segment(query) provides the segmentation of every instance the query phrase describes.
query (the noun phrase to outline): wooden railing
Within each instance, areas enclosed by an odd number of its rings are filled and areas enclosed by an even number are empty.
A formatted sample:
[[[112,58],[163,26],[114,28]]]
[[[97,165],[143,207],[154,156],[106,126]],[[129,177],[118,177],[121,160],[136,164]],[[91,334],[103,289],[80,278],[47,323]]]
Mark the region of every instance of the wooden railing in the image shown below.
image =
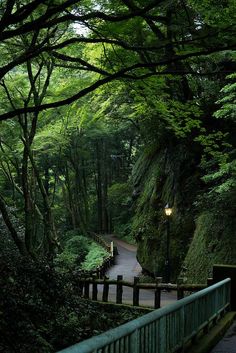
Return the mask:
[[[168,353],[184,351],[184,348],[187,343],[196,338],[201,331],[207,331],[211,324],[215,322],[219,316],[229,309],[230,305],[230,279],[226,279],[176,302],[154,311],[143,316],[102,334],[91,338],[61,351],[61,353],[104,353],[108,352],[117,353]]]
[[[103,237],[93,232],[88,232],[89,236],[96,242],[102,246],[107,252],[107,257],[103,259],[103,262],[93,270],[88,271],[84,270],[79,271],[78,275],[81,277],[90,278],[95,276],[96,277],[100,279],[100,278],[104,278],[105,275],[107,271],[110,267],[114,265],[115,261],[115,257],[117,254],[117,250],[116,252],[114,246],[113,242],[107,243]]]
[[[202,284],[166,284],[161,282],[162,278],[160,277],[156,279],[155,283],[141,283],[139,277],[134,277],[133,282],[125,281],[122,275],[118,275],[116,279],[109,279],[109,277],[104,277],[103,279],[99,279],[95,277],[89,278],[78,278],[79,294],[85,298],[94,300],[98,300],[98,287],[100,284],[100,291],[102,294],[100,300],[104,302],[108,302],[109,296],[109,290],[111,285],[116,287],[115,293],[115,297],[114,301],[118,304],[123,304],[123,291],[124,287],[128,287],[133,289],[132,300],[133,306],[140,306],[140,290],[152,290],[153,294],[153,306],[155,309],[160,308],[161,304],[161,293],[164,291],[170,291],[172,290],[177,291],[177,299],[182,299],[186,292],[190,293],[198,291],[207,287],[206,285]]]
[[[107,243],[105,239],[100,235],[93,232],[88,232],[89,236],[96,242],[101,245],[104,249],[112,255],[113,255],[113,247],[112,243],[114,242]]]

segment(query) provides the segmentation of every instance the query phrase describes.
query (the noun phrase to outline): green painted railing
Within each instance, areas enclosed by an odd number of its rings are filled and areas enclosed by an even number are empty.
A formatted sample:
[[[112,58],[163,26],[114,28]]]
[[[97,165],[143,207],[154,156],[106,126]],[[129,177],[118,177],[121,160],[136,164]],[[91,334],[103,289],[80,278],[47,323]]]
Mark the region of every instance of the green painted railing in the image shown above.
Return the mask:
[[[195,337],[202,330],[207,329],[212,322],[222,313],[230,308],[230,279],[226,279],[209,287],[165,307],[161,308],[104,333],[81,342],[59,352],[62,353],[157,353],[168,353],[178,351],[189,341]]]

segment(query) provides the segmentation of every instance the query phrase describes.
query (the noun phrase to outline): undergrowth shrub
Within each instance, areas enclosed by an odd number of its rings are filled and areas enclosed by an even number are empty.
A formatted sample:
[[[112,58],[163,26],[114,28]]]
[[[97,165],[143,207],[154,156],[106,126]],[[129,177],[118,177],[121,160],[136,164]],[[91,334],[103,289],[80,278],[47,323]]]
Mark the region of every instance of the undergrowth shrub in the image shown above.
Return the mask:
[[[55,261],[56,266],[59,272],[66,272],[76,270],[86,270],[90,271],[101,265],[104,259],[109,255],[107,251],[102,247],[95,242],[88,238],[77,234],[73,230],[73,232],[68,232],[74,236],[71,238],[65,237],[66,241],[64,243],[64,249],[62,253],[58,255]]]
[[[0,352],[9,353],[49,353],[57,351],[100,333],[134,318],[142,314],[138,311],[134,311],[130,309],[120,309],[114,310],[114,307],[104,306],[82,298],[78,297],[77,277],[70,274],[62,274],[57,272],[54,267],[42,259],[40,262],[34,262],[28,258],[21,258],[18,254],[14,253],[11,257],[0,254],[0,272],[1,270],[0,283],[1,288],[0,295]]]
[[[81,268],[84,270],[92,270],[102,264],[103,260],[107,257],[108,257],[108,252],[103,248],[99,245],[93,242],[92,241],[89,251],[86,256],[83,263],[81,264]]]

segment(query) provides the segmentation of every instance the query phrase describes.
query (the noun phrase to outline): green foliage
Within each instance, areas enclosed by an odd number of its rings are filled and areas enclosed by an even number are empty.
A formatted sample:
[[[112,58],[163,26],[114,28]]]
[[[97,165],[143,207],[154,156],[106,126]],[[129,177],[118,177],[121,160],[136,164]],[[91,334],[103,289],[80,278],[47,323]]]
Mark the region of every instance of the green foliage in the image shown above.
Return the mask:
[[[223,97],[216,102],[221,105],[221,108],[215,112],[214,116],[217,118],[222,119],[226,119],[233,120],[235,123],[236,115],[236,110],[235,106],[236,100],[236,81],[235,83],[236,78],[236,74],[228,75],[228,79],[232,82],[229,83],[221,89],[221,94]]]
[[[194,140],[201,144],[204,150],[201,163],[203,167],[207,164],[207,160],[210,158],[214,159],[219,165],[221,165],[225,164],[228,160],[228,154],[227,149],[231,147],[231,145],[227,140],[229,133],[227,132],[225,133],[221,131],[213,131],[215,132],[204,134],[206,135],[200,135]]]
[[[188,281],[197,282],[206,282],[207,277],[211,275],[212,267],[214,263],[235,264],[235,230],[236,226],[234,216],[236,205],[236,184],[235,177],[236,173],[235,152],[235,141],[234,137],[235,125],[235,110],[233,105],[236,96],[235,87],[235,75],[232,75],[228,78],[232,81],[221,89],[221,98],[216,102],[222,106],[214,113],[214,117],[220,121],[222,130],[219,129],[201,139],[200,143],[204,146],[204,152],[201,164],[204,172],[202,179],[206,186],[205,193],[198,196],[196,204],[199,211],[199,216],[197,219],[195,233],[185,260],[185,264],[187,268],[187,273]]]
[[[35,263],[26,259],[22,259],[11,247],[5,245],[5,249],[9,248],[7,252],[0,254],[1,277],[0,282],[1,287],[0,298],[0,311],[1,315],[0,326],[0,351],[7,353],[19,352],[20,353],[29,353],[33,351],[36,353],[46,353],[55,352],[128,321],[141,315],[141,312],[130,309],[119,309],[109,305],[105,306],[83,299],[78,296],[77,275],[74,277],[70,275],[60,274],[45,262]]]
[[[109,208],[111,213],[114,230],[114,232],[117,236],[122,238],[130,243],[135,243],[135,241],[131,234],[131,219],[132,215],[131,208],[132,199],[131,201],[132,190],[131,186],[129,182],[125,183],[113,183],[108,190]]]
[[[186,269],[185,275],[189,283],[206,283],[208,277],[212,277],[212,269],[213,265],[218,263],[231,264],[235,264],[236,248],[235,229],[236,225],[235,220],[231,213],[216,212],[215,210],[208,210],[197,219],[195,233],[185,260],[184,265]]]
[[[221,131],[216,132],[214,135],[209,136],[208,149],[207,153],[211,154],[211,164],[205,160],[205,169],[206,173],[203,178],[203,179],[207,184],[209,188],[208,196],[204,198],[209,202],[206,203],[217,209],[220,209],[224,214],[227,209],[227,204],[229,204],[231,209],[236,204],[236,200],[235,196],[236,192],[235,174],[236,170],[235,157],[236,148],[234,139],[232,133],[235,129],[235,113],[232,102],[233,104],[236,98],[235,83],[234,85],[235,75],[230,75],[228,78],[234,81],[221,88],[222,98],[216,102],[221,105],[220,109],[213,114],[218,119],[223,120],[227,125],[230,124],[232,130],[225,133]]]
[[[198,179],[197,174],[193,173],[194,164],[191,152],[187,150],[185,146],[180,144],[172,147],[153,148],[147,148],[146,152],[141,155],[134,169],[133,180],[138,196],[135,202],[136,211],[132,221],[132,234],[136,238],[138,246],[138,251],[137,256],[144,269],[153,274],[162,277],[165,273],[166,249],[166,220],[164,214],[164,207],[168,202],[173,208],[173,213],[170,220],[170,236],[171,270],[172,280],[175,281],[185,256],[187,250],[187,246],[193,232],[194,228],[192,203],[196,196],[198,189]],[[184,197],[188,194],[188,198]]]
[[[225,28],[224,27],[235,24],[235,12],[236,8],[234,0],[223,1],[219,2],[218,0],[203,0],[205,1],[197,0],[188,0],[188,1],[194,8],[198,10],[206,22],[208,24],[214,26],[221,27]]]
[[[64,239],[64,247],[63,252],[59,254],[55,260],[55,264],[61,272],[66,272],[69,270],[74,270],[79,268],[84,260],[88,252],[91,245],[91,241],[88,239],[82,236],[74,235],[74,236],[70,238],[67,237],[74,233],[75,232],[67,232],[67,233]]]
[[[99,245],[87,237],[78,235],[78,231],[67,231],[63,237],[63,241],[64,247],[63,251],[56,257],[55,262],[56,267],[59,272],[65,273],[70,272],[74,270],[87,270],[85,271],[95,270],[98,266],[102,264],[104,259],[109,255],[107,251]]]
[[[115,223],[114,228],[114,232],[117,237],[121,238],[126,242],[130,244],[136,244],[136,241],[133,234],[132,229],[132,217],[128,222],[124,223],[120,220],[119,219],[119,223]]]
[[[86,270],[93,270],[95,269],[102,264],[104,259],[108,257],[108,255],[109,255],[107,251],[99,245],[93,242],[90,247],[88,252],[82,264],[81,265],[81,269]]]
[[[110,186],[108,191],[109,195],[109,200],[111,207],[118,207],[122,208],[122,206],[125,206],[128,202],[129,204],[130,198],[131,188],[129,184],[127,183],[114,183],[114,184]]]
[[[21,239],[26,223],[24,203],[28,190],[32,199],[34,244],[37,254],[44,251],[45,229],[42,224],[50,208],[55,212],[55,228],[60,228],[62,251],[55,260],[55,270],[43,262],[36,265],[29,260],[15,261],[9,256],[7,243],[2,248],[6,258],[0,265],[3,270],[0,299],[0,313],[2,317],[0,333],[4,346],[12,344],[12,351],[27,352],[36,346],[41,353],[60,349],[112,325],[116,313],[101,314],[99,323],[91,303],[83,302],[76,297],[76,278],[68,277],[75,269],[91,270],[99,266],[107,254],[104,249],[80,234],[85,234],[87,229],[114,232],[126,239],[138,241],[138,259],[144,268],[153,274],[163,276],[165,270],[166,250],[166,226],[163,208],[167,202],[174,208],[170,226],[171,240],[170,244],[172,280],[177,278],[189,245],[186,263],[189,279],[193,281],[205,280],[214,261],[232,263],[235,256],[234,247],[236,191],[235,101],[236,93],[235,74],[230,75],[226,85],[225,72],[233,71],[235,54],[228,49],[235,48],[235,1],[197,0],[157,2],[156,7],[148,12],[151,17],[135,16],[127,21],[106,21],[95,15],[104,10],[104,17],[130,13],[129,6],[147,6],[146,1],[94,1],[86,0],[71,7],[66,11],[83,16],[90,12],[96,17],[81,24],[87,27],[87,32],[78,34],[80,27],[75,28],[73,23],[57,23],[57,27],[44,25],[37,31],[8,39],[1,43],[1,66],[3,74],[0,87],[1,104],[0,115],[23,106],[30,106],[32,112],[41,102],[36,99],[36,90],[40,94],[44,93],[43,104],[68,99],[75,102],[71,105],[40,112],[35,137],[31,147],[35,168],[31,159],[27,159],[27,186],[22,183],[22,163],[25,143],[32,137],[35,113],[22,114],[22,125],[27,131],[23,134],[17,120],[1,122],[0,145],[0,192],[7,203],[10,217]],[[23,17],[22,23],[38,17],[42,13],[49,14],[62,0],[44,2],[24,19],[26,1],[19,2],[18,18]],[[98,89],[81,100],[79,92],[92,85]],[[42,90],[50,63],[55,66],[47,86]],[[35,86],[31,87],[26,65],[32,65]],[[15,31],[4,29],[3,35],[18,33],[13,13],[13,20],[2,22],[14,24]],[[40,177],[41,185],[48,199],[47,208],[36,178],[36,171]],[[104,78],[108,81],[112,76],[117,79],[103,86],[98,87]],[[6,0],[1,5],[0,12],[4,13]],[[9,73],[4,75],[4,69],[9,64]],[[71,44],[63,47],[65,38]],[[79,230],[65,233],[72,227]],[[61,55],[71,56],[63,61]],[[24,64],[24,56],[28,58],[28,64]],[[179,60],[181,55],[186,55],[185,60]],[[54,228],[54,223],[51,216],[50,225]],[[34,53],[41,53],[35,59]]]

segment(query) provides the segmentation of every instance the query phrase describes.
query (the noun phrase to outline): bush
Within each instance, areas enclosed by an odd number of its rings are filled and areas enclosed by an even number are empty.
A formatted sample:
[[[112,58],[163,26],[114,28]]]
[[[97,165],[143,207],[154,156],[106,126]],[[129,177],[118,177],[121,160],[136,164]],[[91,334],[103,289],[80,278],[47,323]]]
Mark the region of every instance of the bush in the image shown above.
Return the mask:
[[[28,259],[23,259],[19,256],[7,257],[0,255],[0,265],[1,271],[0,284],[1,288],[0,295],[0,352],[9,353],[48,353],[57,351],[83,340],[107,330],[140,315],[139,311],[134,312],[130,309],[124,310],[120,309],[114,310],[115,307],[103,306],[81,298],[77,295],[77,290],[76,285],[77,277],[59,274],[43,260],[39,263],[35,263]]]
[[[88,271],[96,269],[103,262],[104,258],[108,257],[108,252],[102,247],[85,236],[77,235],[73,231],[73,238],[68,238],[65,244],[64,249],[62,253],[58,255],[55,261],[56,268],[63,273],[70,271],[79,270],[86,270]]]
[[[85,237],[79,236],[75,236],[72,238],[67,240],[66,244],[65,242],[65,247],[62,253],[58,255],[56,259],[55,260],[55,264],[59,271],[62,272],[66,272],[69,270],[73,270],[79,268],[84,260],[89,251],[90,244],[91,242],[87,239]]]
[[[90,249],[86,256],[84,261],[81,266],[82,269],[85,270],[92,270],[102,264],[103,260],[107,257],[108,257],[108,252],[103,248],[99,245],[93,242],[90,247]]]

